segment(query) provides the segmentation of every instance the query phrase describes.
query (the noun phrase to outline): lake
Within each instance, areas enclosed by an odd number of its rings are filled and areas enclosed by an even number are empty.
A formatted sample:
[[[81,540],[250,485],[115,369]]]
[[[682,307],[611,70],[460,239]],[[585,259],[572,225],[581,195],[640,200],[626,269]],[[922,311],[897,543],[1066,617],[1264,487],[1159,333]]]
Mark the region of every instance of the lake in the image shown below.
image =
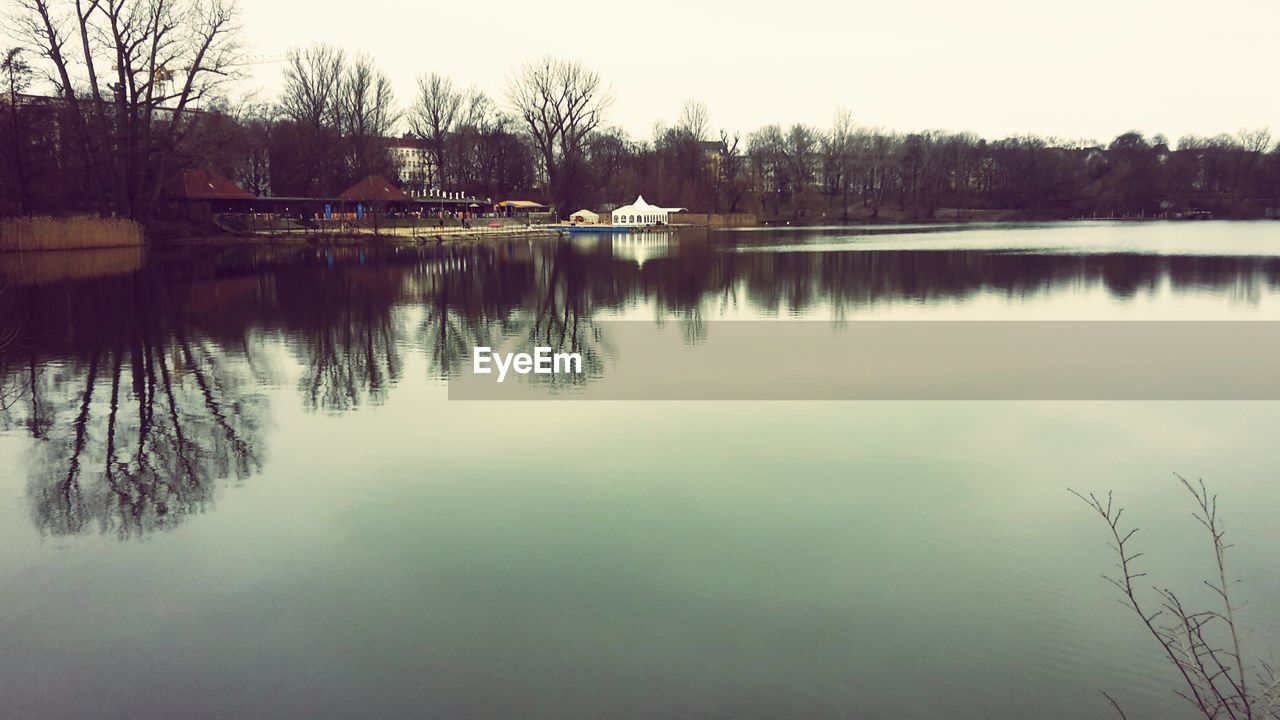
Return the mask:
[[[0,717],[879,718],[1110,717],[1105,690],[1134,717],[1191,717],[1174,693],[1176,673],[1101,576],[1113,567],[1104,524],[1066,489],[1114,493],[1135,526],[1148,580],[1202,602],[1213,553],[1173,472],[1208,481],[1225,516],[1247,653],[1265,659],[1280,650],[1279,404],[1273,402],[717,401],[468,402],[449,398],[449,381],[466,367],[474,344],[518,335],[588,346],[593,367],[585,384],[607,388],[616,351],[596,329],[608,320],[641,322],[682,333],[690,353],[702,352],[712,321],[1005,320],[1280,320],[1280,222],[1095,223],[1030,225],[779,228],[417,247],[203,247],[0,256],[0,339],[12,335],[0,373],[0,649]]]

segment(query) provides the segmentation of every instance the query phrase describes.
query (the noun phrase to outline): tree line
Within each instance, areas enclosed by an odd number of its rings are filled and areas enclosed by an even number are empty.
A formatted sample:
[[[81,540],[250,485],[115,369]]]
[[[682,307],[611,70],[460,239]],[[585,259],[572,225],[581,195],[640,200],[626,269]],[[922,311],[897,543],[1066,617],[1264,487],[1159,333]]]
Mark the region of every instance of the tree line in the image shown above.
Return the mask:
[[[1106,143],[1025,135],[1000,139],[936,130],[905,133],[857,125],[849,110],[838,110],[827,127],[772,124],[747,132],[714,126],[705,103],[687,100],[670,123],[659,119],[649,137],[636,137],[609,122],[613,91],[604,78],[581,62],[546,56],[516,67],[497,96],[431,71],[420,74],[412,98],[396,98],[389,78],[371,56],[317,44],[288,51],[280,95],[267,101],[229,101],[229,91],[244,66],[236,6],[229,0],[19,0],[15,25],[25,43],[3,55],[2,79],[8,100],[0,153],[8,172],[0,174],[0,213],[88,211],[145,219],[153,216],[167,181],[182,169],[210,165],[256,195],[330,197],[367,175],[384,175],[418,196],[440,189],[496,199],[505,195],[547,200],[565,213],[582,207],[608,208],[645,194],[650,200],[704,212],[753,213],[762,218],[798,222],[1109,216],[1148,217],[1200,212],[1229,217],[1260,217],[1280,205],[1280,152],[1266,129],[1176,140],[1129,131]],[[406,140],[420,150],[401,180],[394,146]],[[42,75],[53,89],[50,98],[27,94]]]

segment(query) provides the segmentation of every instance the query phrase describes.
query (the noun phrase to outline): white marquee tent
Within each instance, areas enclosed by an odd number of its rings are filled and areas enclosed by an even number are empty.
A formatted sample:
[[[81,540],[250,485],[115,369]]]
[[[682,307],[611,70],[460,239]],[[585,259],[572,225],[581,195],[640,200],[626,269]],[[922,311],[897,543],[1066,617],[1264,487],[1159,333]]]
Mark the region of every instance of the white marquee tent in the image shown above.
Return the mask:
[[[598,224],[600,219],[598,214],[587,209],[582,209],[572,214],[570,217],[571,222],[586,224]]]
[[[617,225],[625,225],[640,226],[669,223],[669,214],[685,210],[685,208],[667,208],[655,206],[646,202],[642,196],[638,196],[634,203],[620,207],[612,211],[612,224]]]

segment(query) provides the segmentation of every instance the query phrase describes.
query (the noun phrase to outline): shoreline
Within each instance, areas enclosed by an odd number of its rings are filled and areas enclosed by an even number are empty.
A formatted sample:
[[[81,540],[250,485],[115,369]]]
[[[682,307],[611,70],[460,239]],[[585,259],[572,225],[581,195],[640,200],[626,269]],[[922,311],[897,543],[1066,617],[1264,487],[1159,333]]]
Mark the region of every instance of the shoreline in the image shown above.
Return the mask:
[[[569,237],[574,234],[566,224],[532,226],[463,228],[456,226],[418,230],[419,234],[401,234],[390,228],[376,233],[371,231],[322,233],[294,231],[275,232],[207,234],[188,236],[165,234],[148,237],[142,243],[126,245],[91,245],[61,248],[0,249],[0,255],[140,248],[175,248],[187,246],[414,246],[453,244],[474,244],[493,239],[548,239]],[[727,231],[747,229],[773,230],[885,228],[987,226],[1040,226],[1059,223],[1120,223],[1131,224],[1154,223],[1236,223],[1276,221],[1280,218],[1224,218],[1202,219],[1178,218],[1089,218],[1060,219],[936,219],[911,222],[901,221],[809,223],[763,222],[756,225],[732,226],[675,225],[647,229],[674,232],[681,230]]]
[[[535,227],[510,228],[467,228],[455,227],[437,228],[412,234],[393,232],[345,232],[323,233],[299,232],[237,233],[191,237],[155,237],[148,242],[151,246],[221,245],[323,245],[346,246],[363,245],[412,246],[451,243],[475,243],[490,239],[546,238],[557,237],[564,234],[554,229]]]

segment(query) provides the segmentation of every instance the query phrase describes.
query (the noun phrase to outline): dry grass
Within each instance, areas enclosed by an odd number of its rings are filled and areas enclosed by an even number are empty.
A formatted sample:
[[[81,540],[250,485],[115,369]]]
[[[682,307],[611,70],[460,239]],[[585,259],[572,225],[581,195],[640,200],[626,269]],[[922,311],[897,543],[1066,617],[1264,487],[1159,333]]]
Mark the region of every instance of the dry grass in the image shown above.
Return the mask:
[[[144,234],[140,225],[131,220],[103,218],[92,216],[78,216],[67,218],[40,217],[0,219],[0,252],[12,251],[67,250],[73,249],[142,246],[145,242]]]

